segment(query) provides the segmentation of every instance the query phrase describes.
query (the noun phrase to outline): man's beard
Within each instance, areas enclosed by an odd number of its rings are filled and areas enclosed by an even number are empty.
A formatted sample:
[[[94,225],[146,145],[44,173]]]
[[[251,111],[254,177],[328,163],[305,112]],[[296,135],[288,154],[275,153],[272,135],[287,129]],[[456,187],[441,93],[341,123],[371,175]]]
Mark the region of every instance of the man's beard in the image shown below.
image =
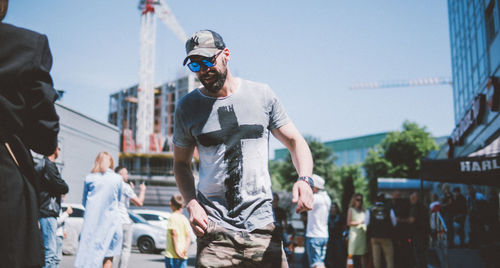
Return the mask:
[[[222,88],[223,87],[226,80],[228,72],[226,68],[222,73],[216,72],[215,73],[215,82],[211,83],[206,83],[203,77],[200,80],[200,81],[208,91],[215,94],[219,92]],[[210,73],[208,74],[212,74],[214,73]]]

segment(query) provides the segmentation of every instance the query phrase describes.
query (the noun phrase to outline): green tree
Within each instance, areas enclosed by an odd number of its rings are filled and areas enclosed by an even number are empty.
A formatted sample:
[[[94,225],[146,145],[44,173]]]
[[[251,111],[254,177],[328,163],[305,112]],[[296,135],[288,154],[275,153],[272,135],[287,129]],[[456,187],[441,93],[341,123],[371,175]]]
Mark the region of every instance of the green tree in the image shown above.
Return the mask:
[[[413,122],[404,121],[402,131],[393,132],[389,133],[379,146],[374,150],[370,151],[363,165],[364,166],[369,184],[369,197],[372,202],[377,194],[377,178],[384,177],[418,178],[420,169],[420,159],[427,156],[431,150],[437,150],[438,147],[431,135],[426,129]]]
[[[350,202],[352,195],[356,192],[360,193],[366,196],[368,187],[365,179],[362,175],[361,167],[357,165],[351,165],[349,166],[343,166],[338,169],[337,173],[341,183],[338,187],[338,191],[341,192],[341,206],[343,211],[346,212]]]
[[[269,170],[271,178],[273,191],[277,192],[278,191],[286,190],[286,186],[285,188],[286,183],[281,173],[282,168],[284,163],[283,163],[279,161],[269,161]]]
[[[325,179],[327,191],[331,194],[337,195],[335,189],[340,184],[336,178],[333,153],[331,149],[325,146],[322,142],[315,138],[310,136],[305,137],[305,138],[309,146],[313,158],[314,166],[313,173],[319,175]],[[280,183],[281,189],[291,191],[293,185],[296,181],[298,177],[297,171],[293,165],[289,152],[284,162],[271,161],[270,166],[270,171],[273,181]],[[272,187],[276,189],[278,188]]]
[[[386,177],[390,169],[391,163],[382,156],[380,152],[382,150],[379,146],[374,150],[369,149],[368,155],[363,164],[363,168],[365,169],[367,184],[368,182],[368,189],[366,199],[373,202],[376,197],[378,189],[377,184],[378,186],[377,179],[380,177]]]

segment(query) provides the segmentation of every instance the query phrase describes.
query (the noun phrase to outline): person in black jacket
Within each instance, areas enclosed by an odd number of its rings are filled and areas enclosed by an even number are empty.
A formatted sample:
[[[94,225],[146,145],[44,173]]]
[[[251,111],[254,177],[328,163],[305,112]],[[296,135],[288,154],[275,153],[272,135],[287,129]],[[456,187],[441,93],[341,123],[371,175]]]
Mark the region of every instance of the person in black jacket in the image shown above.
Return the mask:
[[[68,186],[64,180],[62,179],[55,162],[59,155],[60,151],[59,146],[52,155],[43,158],[37,165],[35,169],[41,181],[40,194],[40,226],[42,231],[44,248],[45,250],[45,267],[57,267],[60,261],[57,251],[57,237],[56,233],[57,229],[57,218],[61,209],[61,195],[68,193]]]
[[[41,267],[43,263],[43,248],[41,234],[38,224],[39,205],[38,200],[39,181],[35,175],[31,150],[44,155],[51,155],[57,147],[57,136],[59,129],[59,119],[55,111],[54,102],[57,98],[57,94],[52,85],[52,80],[49,73],[52,61],[46,36],[24,29],[13,26],[2,22],[7,10],[8,4],[7,0],[0,0],[0,214],[3,218],[0,222],[0,258],[2,267]]]
[[[377,195],[376,201],[375,205],[366,212],[366,216],[365,222],[367,226],[369,236],[372,249],[373,261],[374,268],[378,268],[382,267],[382,254],[384,255],[387,268],[394,268],[394,250],[392,238],[393,232],[397,222],[394,210],[385,203],[385,197],[382,193]]]

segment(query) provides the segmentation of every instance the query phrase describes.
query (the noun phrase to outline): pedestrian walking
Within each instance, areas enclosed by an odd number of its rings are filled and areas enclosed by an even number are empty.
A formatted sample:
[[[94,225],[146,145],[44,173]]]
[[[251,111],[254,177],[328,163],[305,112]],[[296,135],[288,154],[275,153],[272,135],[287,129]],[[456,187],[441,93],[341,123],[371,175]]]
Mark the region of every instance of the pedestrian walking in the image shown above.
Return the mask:
[[[38,200],[40,180],[35,174],[32,156],[30,150],[43,155],[51,155],[57,147],[57,136],[59,129],[59,120],[54,105],[58,93],[54,90],[50,73],[52,62],[50,50],[46,36],[38,33],[2,22],[7,13],[9,0],[0,0],[0,151],[0,188],[2,193],[0,200],[0,215],[5,217],[0,223],[0,257],[3,267],[15,268],[20,267],[40,267],[44,265],[42,234],[39,228],[39,205]]]
[[[308,215],[308,211],[304,211],[300,213],[300,220],[303,224],[303,230],[307,230]],[[304,250],[302,257],[302,263],[301,263],[303,267],[309,267],[309,262],[307,252],[308,251]],[[305,238],[306,237],[301,237],[303,238],[302,243],[305,249]]]
[[[57,219],[61,210],[61,195],[65,194],[69,191],[67,183],[62,179],[56,164],[55,161],[59,156],[60,150],[58,146],[52,155],[42,158],[36,166],[35,169],[37,174],[41,181],[39,198],[40,202],[40,218],[39,220],[43,238],[45,258],[45,267],[49,268],[58,267],[61,260],[57,254],[57,230],[58,226]]]
[[[292,202],[297,203],[297,212],[311,210],[313,201],[311,187],[313,183],[311,178],[313,165],[311,154],[307,144],[287,115],[275,94],[268,85],[254,82],[232,76],[228,66],[231,54],[220,35],[213,31],[203,30],[192,35],[186,43],[187,58],[183,61],[197,76],[203,86],[192,91],[182,98],[176,106],[174,136],[174,169],[177,185],[186,202],[192,228],[198,237],[197,267],[245,267],[249,265],[263,267],[288,267],[279,233],[275,229],[272,202],[271,182],[268,167],[268,140],[270,132],[289,149],[299,177],[293,187]],[[195,146],[199,154],[199,182],[196,194],[191,166]]]
[[[485,208],[487,207],[487,202],[485,196],[481,193],[477,191],[473,185],[468,185],[467,208],[467,214],[469,222],[470,229],[469,238],[469,242],[470,246],[474,248],[478,248],[483,242],[485,238],[485,219],[487,211]]]
[[[81,231],[79,244],[75,260],[75,267],[80,268],[94,268],[99,267],[108,268],[112,268],[113,257],[120,254],[122,246],[122,222],[120,219],[119,202],[121,194],[123,178],[112,170],[114,162],[112,156],[107,152],[100,152],[96,158],[95,162],[90,174],[86,176],[84,183],[83,198],[82,203],[85,208],[85,212]]]
[[[343,217],[338,204],[334,202],[331,207],[329,216],[328,221],[328,225],[329,239],[328,239],[326,256],[325,260],[325,264],[327,268],[334,268],[341,267],[345,266],[347,254],[344,237],[343,235],[346,224],[345,217]]]
[[[489,227],[489,237],[491,241],[500,241],[500,231],[499,212],[500,206],[499,195],[497,191],[496,187],[491,186],[489,189],[487,203],[488,201],[487,215],[487,219],[486,221]]]
[[[292,256],[293,251],[290,249],[293,249],[292,240],[290,240],[288,236],[292,234],[287,232],[288,228],[288,223],[287,214],[285,210],[279,206],[279,201],[280,199],[278,193],[273,193],[273,199],[272,204],[275,217],[275,228],[282,238],[283,242],[283,248],[285,252],[287,259],[288,263],[290,263]]]
[[[410,216],[407,220],[410,226],[410,237],[413,259],[413,263],[414,267],[419,268],[423,268],[427,267],[426,253],[428,245],[428,239],[430,232],[429,220],[429,216],[428,211],[422,203],[420,202],[418,193],[415,192],[410,195],[411,208],[410,206]]]
[[[410,261],[408,257],[411,255],[411,248],[409,242],[409,224],[405,222],[398,222],[394,229],[393,236],[394,258],[394,267],[410,267]],[[409,200],[401,196],[401,191],[395,190],[392,194],[391,207],[394,211],[397,219],[405,219],[409,217],[409,213],[410,205]]]
[[[326,249],[329,235],[328,232],[328,218],[331,205],[331,200],[324,188],[325,180],[319,176],[313,173],[312,178],[314,183],[313,194],[314,201],[312,210],[308,211],[308,220],[306,232],[306,239],[305,248],[307,253],[309,264],[311,268],[324,268],[325,266]]]
[[[431,196],[431,202],[429,206],[429,210],[432,212],[439,212],[441,209],[441,205],[439,200],[439,196],[435,193],[434,192]]]
[[[363,195],[359,193],[355,193],[351,199],[350,205],[348,210],[347,219],[347,224],[349,228],[348,254],[352,256],[354,268],[366,268],[367,262],[366,258],[367,250],[367,239],[366,234],[367,228],[365,223],[366,213],[363,207]]]
[[[459,240],[458,244],[455,245],[461,247],[465,244],[465,223],[467,212],[466,197],[462,195],[459,187],[454,187],[453,191],[454,205],[453,209],[454,213],[454,220],[455,232],[458,236]]]
[[[62,261],[62,257],[63,255],[62,251],[63,247],[63,243],[65,235],[65,230],[64,228],[66,220],[73,212],[72,207],[68,206],[66,210],[64,212],[61,207],[59,216],[57,218],[57,228],[56,233],[57,241],[56,254],[59,260]],[[62,196],[61,194],[61,202],[64,202],[65,197],[64,193]]]
[[[189,247],[191,243],[191,238],[189,230],[190,224],[187,218],[182,213],[184,205],[184,200],[181,195],[173,195],[170,201],[170,207],[173,212],[169,218],[167,234],[167,246],[165,252],[165,264],[166,268],[183,268],[187,267],[187,261],[188,257],[187,255]]]
[[[453,196],[450,190],[450,186],[448,183],[444,183],[442,186],[443,195],[440,202],[441,208],[440,212],[443,218],[448,230],[447,235],[447,242],[449,247],[451,248],[455,246],[454,240],[455,232],[455,228],[453,224],[454,214],[454,208],[455,206]]]
[[[373,263],[375,268],[382,268],[382,256],[384,256],[386,265],[387,268],[394,268],[394,250],[392,238],[392,234],[397,222],[394,210],[387,205],[384,194],[380,193],[377,196],[375,205],[366,212],[365,221],[367,226],[368,238],[369,236],[372,251]]]
[[[120,200],[119,204],[120,218],[122,222],[122,238],[122,246],[121,255],[115,256],[113,262],[118,263],[118,268],[124,268],[128,267],[128,261],[130,256],[132,245],[132,222],[128,213],[128,209],[131,202],[138,207],[142,207],[144,202],[145,197],[146,187],[144,183],[141,183],[139,187],[139,196],[136,195],[132,188],[133,184],[128,181],[129,177],[128,171],[125,167],[117,166],[114,171],[119,174],[122,178],[122,188]]]

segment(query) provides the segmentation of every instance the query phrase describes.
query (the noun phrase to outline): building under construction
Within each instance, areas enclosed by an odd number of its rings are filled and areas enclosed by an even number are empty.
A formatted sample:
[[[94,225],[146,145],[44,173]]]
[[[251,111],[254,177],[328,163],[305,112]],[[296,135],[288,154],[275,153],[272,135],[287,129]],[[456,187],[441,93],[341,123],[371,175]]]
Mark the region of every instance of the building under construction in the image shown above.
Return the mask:
[[[130,180],[138,182],[146,181],[148,185],[148,192],[145,203],[149,205],[164,205],[168,204],[170,194],[162,193],[165,191],[170,191],[167,186],[175,186],[175,180],[173,174],[173,163],[172,140],[174,128],[174,115],[176,102],[182,97],[200,85],[199,80],[192,74],[167,83],[155,87],[154,92],[154,133],[150,134],[149,144],[146,152],[141,152],[136,144],[138,102],[137,98],[138,88],[138,84],[119,91],[110,95],[109,106],[108,122],[116,126],[121,130],[119,163],[128,169],[130,174]],[[192,166],[196,170],[196,165]]]
[[[177,191],[173,174],[172,138],[174,130],[174,121],[175,105],[178,100],[199,85],[199,81],[191,74],[171,82],[155,86],[155,55],[157,18],[166,25],[183,45],[187,39],[185,32],[164,0],[139,0],[139,7],[141,19],[140,37],[139,80],[137,85],[118,91],[110,96],[108,122],[118,127],[121,131],[119,164],[127,168],[130,174],[130,181],[146,181],[149,186],[145,201],[145,205],[168,205],[172,192]],[[197,170],[196,165],[193,165],[193,169]],[[197,178],[197,172],[193,172]]]

